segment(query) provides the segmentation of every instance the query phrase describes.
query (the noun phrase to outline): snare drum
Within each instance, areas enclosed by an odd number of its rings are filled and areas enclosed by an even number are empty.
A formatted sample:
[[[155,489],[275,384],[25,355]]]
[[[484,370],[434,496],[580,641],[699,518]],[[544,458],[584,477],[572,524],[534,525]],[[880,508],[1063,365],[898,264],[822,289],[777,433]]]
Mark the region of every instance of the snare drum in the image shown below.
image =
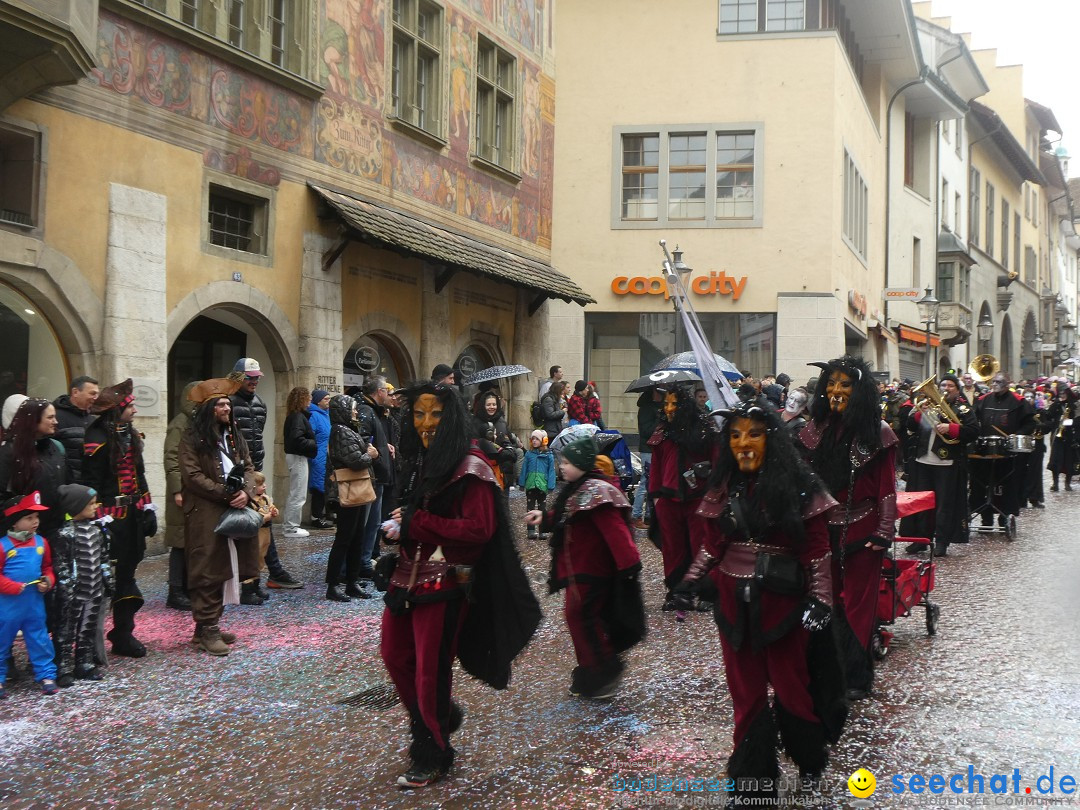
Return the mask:
[[[1035,451],[1035,438],[1030,435],[1013,434],[1008,436],[1007,441],[1007,448],[1010,453],[1031,453]]]
[[[1005,454],[1007,446],[1006,437],[1000,436],[982,436],[977,439],[974,446],[975,454],[981,456],[1000,456]]]

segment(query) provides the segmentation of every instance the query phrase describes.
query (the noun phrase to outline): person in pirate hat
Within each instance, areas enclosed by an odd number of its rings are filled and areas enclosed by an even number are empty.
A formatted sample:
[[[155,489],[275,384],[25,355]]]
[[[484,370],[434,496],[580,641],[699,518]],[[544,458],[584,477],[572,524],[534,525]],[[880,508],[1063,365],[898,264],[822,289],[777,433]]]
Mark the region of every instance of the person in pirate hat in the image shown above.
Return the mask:
[[[892,429],[881,418],[879,395],[869,367],[863,359],[848,355],[828,361],[810,364],[822,368],[810,407],[810,420],[797,436],[814,470],[839,503],[828,514],[832,547],[834,605],[849,697],[855,699],[868,697],[873,679],[872,637],[874,633],[883,554],[895,537],[896,505],[895,459],[899,441]]]
[[[134,636],[135,615],[145,602],[136,581],[136,570],[145,555],[146,539],[157,532],[155,509],[146,479],[143,457],[143,435],[132,425],[137,409],[134,402],[133,381],[129,378],[118,384],[102,389],[91,410],[98,417],[87,428],[84,447],[83,483],[97,491],[100,504],[98,516],[110,515],[113,519],[109,526],[111,560],[115,561],[115,587],[112,599],[113,627],[107,635],[113,654],[131,657],[143,657],[147,648]]]
[[[47,628],[43,595],[56,584],[56,577],[52,569],[50,548],[47,541],[37,533],[40,512],[47,511],[48,507],[42,504],[40,493],[36,491],[26,495],[9,499],[0,505],[0,523],[5,534],[0,539],[0,649],[4,654],[0,656],[0,699],[7,696],[3,685],[7,675],[8,659],[7,654],[18,632],[22,631],[34,673],[44,693],[50,695],[57,692],[55,653]]]
[[[255,471],[245,439],[236,422],[230,397],[239,389],[239,382],[228,378],[203,380],[189,392],[188,399],[197,404],[192,424],[183,435],[177,450],[185,515],[185,548],[188,592],[196,625],[191,643],[214,656],[227,656],[236,637],[220,629],[220,621],[224,605],[224,584],[236,576],[241,582],[257,576],[261,567],[258,537],[235,538],[218,535],[215,530],[226,509],[246,507],[255,497]],[[238,571],[233,570],[230,542],[235,550]]]

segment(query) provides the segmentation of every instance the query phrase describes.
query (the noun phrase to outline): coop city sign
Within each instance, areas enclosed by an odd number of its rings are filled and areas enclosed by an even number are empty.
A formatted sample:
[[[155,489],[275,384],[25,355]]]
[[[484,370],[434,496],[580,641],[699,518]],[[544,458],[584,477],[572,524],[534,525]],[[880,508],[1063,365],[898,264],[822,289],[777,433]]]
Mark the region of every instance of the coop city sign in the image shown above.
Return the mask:
[[[747,275],[740,278],[729,275],[725,272],[710,271],[707,275],[698,276],[690,282],[690,290],[698,295],[731,295],[734,301],[738,301],[744,290],[747,280]],[[611,281],[611,290],[616,295],[662,295],[666,301],[670,298],[667,281],[664,276],[636,277],[618,276]]]

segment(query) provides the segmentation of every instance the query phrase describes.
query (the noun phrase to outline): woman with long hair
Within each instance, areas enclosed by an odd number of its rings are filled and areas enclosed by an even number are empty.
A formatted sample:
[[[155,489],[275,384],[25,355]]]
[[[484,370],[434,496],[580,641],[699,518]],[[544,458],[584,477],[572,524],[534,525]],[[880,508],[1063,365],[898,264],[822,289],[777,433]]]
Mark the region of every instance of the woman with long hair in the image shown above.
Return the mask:
[[[74,551],[69,541],[61,536],[60,530],[65,521],[64,511],[60,506],[59,487],[70,482],[70,475],[63,446],[53,438],[57,425],[55,406],[44,398],[25,399],[19,406],[5,435],[6,440],[0,447],[0,489],[10,497],[26,495],[36,490],[41,493],[41,503],[49,509],[39,513],[40,521],[37,533],[47,540],[52,552],[52,566],[57,579],[56,586],[45,595],[47,628],[52,636],[56,653],[57,683],[66,688],[74,683],[74,652],[75,622],[73,596],[74,578]],[[7,655],[7,651],[0,651],[0,655]]]
[[[553,382],[540,401],[543,418],[543,426],[548,436],[549,442],[553,441],[565,426],[566,418],[565,391],[568,384],[564,381],[560,380]]]
[[[340,504],[337,508],[337,529],[329,556],[326,575],[326,599],[337,602],[349,602],[353,599],[367,599],[372,595],[364,589],[361,577],[364,568],[363,551],[364,529],[371,503],[362,505],[350,505]],[[379,453],[374,446],[368,444],[357,430],[358,418],[356,401],[349,395],[332,396],[329,411],[331,430],[329,439],[327,468],[328,478],[339,468],[355,471],[370,470]],[[336,485],[328,483],[328,501],[337,501]]]
[[[518,457],[520,441],[509,430],[505,416],[502,399],[497,391],[491,390],[475,395],[472,411],[475,433],[481,449],[498,468],[504,491],[508,491],[515,481],[514,470]]]
[[[825,362],[812,363],[822,369],[810,408],[810,420],[797,436],[816,473],[839,503],[828,514],[832,551],[832,579],[838,636],[843,654],[849,698],[858,699],[869,696],[874,674],[871,640],[874,631],[883,555],[895,538],[896,504],[895,465],[898,437],[882,419],[877,388],[865,360],[848,355]]]
[[[295,387],[289,392],[286,403],[286,416],[284,426],[284,448],[289,476],[289,487],[283,515],[284,537],[307,537],[309,533],[300,526],[303,508],[307,498],[309,462],[317,454],[318,446],[314,432],[309,422],[308,409],[312,400],[311,392],[305,387]]]
[[[714,614],[719,630],[726,675],[734,709],[734,749],[726,769],[739,798],[776,801],[775,781],[779,776],[776,739],[800,768],[800,776],[812,782],[819,778],[827,760],[827,742],[836,742],[847,713],[831,635],[824,629],[830,623],[833,594],[827,514],[837,504],[797,452],[790,433],[765,397],[754,397],[728,412],[718,443],[717,462],[699,513],[709,519],[705,543],[682,583],[676,587],[676,600],[686,608],[693,592],[708,575],[718,591]]]

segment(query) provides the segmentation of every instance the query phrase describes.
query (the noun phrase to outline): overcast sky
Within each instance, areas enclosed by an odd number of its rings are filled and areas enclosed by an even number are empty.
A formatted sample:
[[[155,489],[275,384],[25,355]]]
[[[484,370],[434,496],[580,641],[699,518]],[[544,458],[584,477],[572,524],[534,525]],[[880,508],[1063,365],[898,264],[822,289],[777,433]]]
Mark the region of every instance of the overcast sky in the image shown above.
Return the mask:
[[[1026,97],[1051,108],[1064,131],[1061,143],[1074,158],[1080,155],[1080,103],[1077,99],[1077,83],[1069,78],[1075,63],[1080,62],[1077,47],[1080,42],[1080,0],[931,0],[934,16],[952,16],[952,31],[959,33],[971,32],[973,49],[997,47],[999,65],[1020,64],[1024,66],[1024,90]],[[1080,175],[1080,164],[1074,163],[1069,174]],[[1020,139],[1024,133],[1013,133]]]

